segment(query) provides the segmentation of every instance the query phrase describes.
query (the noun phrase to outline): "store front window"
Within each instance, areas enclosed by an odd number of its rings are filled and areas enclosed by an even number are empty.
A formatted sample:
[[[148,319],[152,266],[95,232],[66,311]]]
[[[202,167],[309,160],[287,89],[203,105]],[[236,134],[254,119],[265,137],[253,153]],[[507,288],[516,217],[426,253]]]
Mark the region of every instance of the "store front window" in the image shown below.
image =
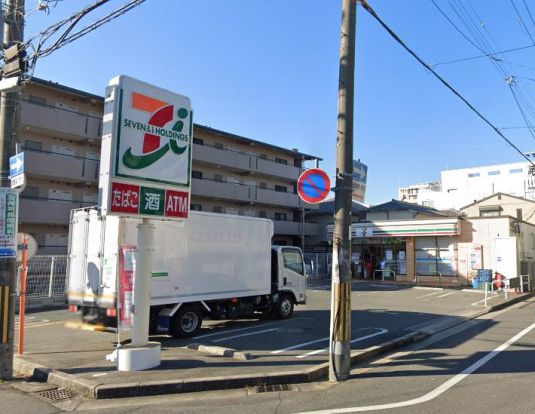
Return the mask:
[[[376,237],[372,238],[357,238],[357,245],[353,245],[353,257],[357,257],[357,261],[361,266],[358,267],[357,275],[364,278],[378,278],[382,277],[381,271],[385,272],[384,276],[388,278],[397,275],[406,275],[406,244],[405,239],[394,237]]]
[[[454,268],[455,256],[454,244],[451,238],[445,237],[417,237],[415,245],[416,273],[422,276],[454,276],[455,272]]]

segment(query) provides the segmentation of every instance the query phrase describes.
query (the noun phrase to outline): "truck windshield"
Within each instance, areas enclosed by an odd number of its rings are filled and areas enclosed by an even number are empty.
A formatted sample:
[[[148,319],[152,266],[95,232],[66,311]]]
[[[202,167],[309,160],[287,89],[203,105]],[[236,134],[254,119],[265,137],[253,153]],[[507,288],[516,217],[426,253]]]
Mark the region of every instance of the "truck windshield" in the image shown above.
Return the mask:
[[[283,256],[284,268],[291,270],[304,276],[304,272],[302,256],[300,252],[296,250],[289,250],[284,249],[283,252]]]

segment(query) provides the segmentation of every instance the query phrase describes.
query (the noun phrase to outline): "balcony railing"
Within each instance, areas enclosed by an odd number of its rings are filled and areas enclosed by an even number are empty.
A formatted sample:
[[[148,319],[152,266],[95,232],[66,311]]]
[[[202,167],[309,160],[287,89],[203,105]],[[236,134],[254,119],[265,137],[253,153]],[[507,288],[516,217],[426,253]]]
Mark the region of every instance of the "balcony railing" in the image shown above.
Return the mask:
[[[194,144],[193,151],[193,162],[200,162],[208,164],[219,165],[237,172],[249,172],[270,176],[281,178],[285,180],[296,181],[302,170],[297,167],[276,162],[276,161],[261,158],[257,156],[233,150],[221,148],[206,144]]]
[[[100,140],[102,129],[102,119],[97,117],[82,114],[64,109],[51,106],[34,103],[24,99],[21,103],[21,123],[36,130],[59,137],[75,140],[84,140],[89,139]]]
[[[301,202],[297,194],[286,192],[280,192],[273,190],[260,188],[260,187],[237,183],[207,179],[192,179],[192,197],[199,196],[222,199],[230,201],[259,203],[269,205],[275,205],[283,207],[297,208],[301,206]]]
[[[91,202],[58,200],[43,198],[35,198],[24,196],[20,196],[19,221],[25,223],[58,224],[66,225],[69,221],[70,213],[72,209],[80,208],[90,206],[96,204]]]
[[[274,220],[274,230],[275,234],[282,235],[299,236],[303,234],[302,226],[302,222],[288,221],[282,221]],[[319,225],[316,223],[305,223],[305,236],[317,236],[319,232]]]
[[[99,178],[99,161],[91,159],[43,151],[39,151],[24,149],[25,155],[25,169],[28,174],[41,177],[62,179],[62,181],[79,182],[97,183]]]

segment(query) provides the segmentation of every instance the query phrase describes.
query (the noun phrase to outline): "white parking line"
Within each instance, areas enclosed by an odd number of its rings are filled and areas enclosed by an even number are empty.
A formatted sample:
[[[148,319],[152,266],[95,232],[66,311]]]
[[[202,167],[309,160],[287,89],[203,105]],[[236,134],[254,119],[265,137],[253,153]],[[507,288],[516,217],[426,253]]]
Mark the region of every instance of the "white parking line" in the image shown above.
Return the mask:
[[[237,332],[253,329],[261,328],[267,326],[271,326],[275,324],[281,324],[287,322],[295,321],[300,320],[313,320],[313,318],[302,317],[300,318],[294,318],[288,319],[284,321],[276,321],[258,325],[252,325],[242,328],[227,330],[219,332],[215,332],[207,334],[196,336],[192,339],[200,339],[209,337],[216,336]],[[216,329],[221,329],[220,327]]]
[[[442,295],[436,296],[439,298],[446,297],[454,294],[457,292],[450,292]]]
[[[365,406],[351,407],[336,409],[330,409],[297,413],[300,414],[339,414],[374,411],[392,409],[411,406],[431,401],[444,393],[490,361],[535,328],[535,323],[523,330],[475,362],[461,372],[427,393],[420,397],[409,400],[391,403],[377,405]]]
[[[436,294],[441,292],[442,290],[440,292],[436,292],[436,291],[432,293],[427,294],[422,296],[417,297],[417,299],[421,299],[429,296],[436,295]]]
[[[373,334],[367,335],[350,341],[351,344],[371,338],[379,335],[383,335],[389,331],[387,329],[379,328],[369,328],[372,329],[377,329],[380,331]],[[322,349],[309,352],[308,353],[296,356],[296,358],[300,358],[300,359],[317,354],[328,351],[328,348],[324,348],[326,349]]]
[[[301,348],[308,345],[328,340],[329,338],[330,337],[325,337],[323,338],[322,338],[307,342],[294,345],[286,348],[273,351],[271,351],[271,354],[277,354],[291,350]],[[368,327],[366,328],[360,328],[354,331],[355,332],[370,329],[381,329],[379,328]]]
[[[470,305],[475,306],[481,306],[479,305],[485,302],[485,299],[482,299],[482,300],[475,302]],[[494,296],[489,296],[487,297],[487,301],[488,301],[495,298],[500,297],[497,295],[492,295]]]
[[[232,336],[213,340],[210,342],[216,343],[233,339],[241,337],[250,336],[259,334],[267,332],[279,330],[279,328],[270,328],[272,329],[268,329],[259,331],[250,332],[242,334]]]

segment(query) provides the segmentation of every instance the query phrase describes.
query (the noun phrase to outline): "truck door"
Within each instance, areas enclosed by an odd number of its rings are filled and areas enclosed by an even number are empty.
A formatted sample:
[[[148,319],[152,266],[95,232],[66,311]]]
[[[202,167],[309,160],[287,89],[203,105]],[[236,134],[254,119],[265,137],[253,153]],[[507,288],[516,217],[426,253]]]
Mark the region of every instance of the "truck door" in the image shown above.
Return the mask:
[[[283,248],[282,251],[283,267],[282,272],[281,289],[285,289],[293,291],[298,303],[304,303],[306,299],[306,283],[305,268],[302,254],[299,249],[291,248]]]

